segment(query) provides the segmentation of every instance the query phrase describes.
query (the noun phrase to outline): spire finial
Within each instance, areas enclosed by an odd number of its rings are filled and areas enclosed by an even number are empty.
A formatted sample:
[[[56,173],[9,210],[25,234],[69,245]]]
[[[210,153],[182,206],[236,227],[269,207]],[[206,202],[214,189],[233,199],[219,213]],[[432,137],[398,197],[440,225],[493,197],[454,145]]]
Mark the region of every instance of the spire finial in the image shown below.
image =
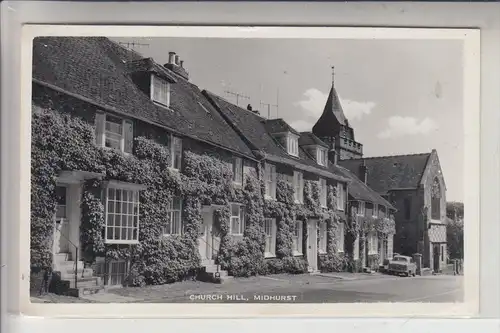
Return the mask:
[[[331,67],[332,71],[332,86],[334,86],[335,69],[334,66]]]

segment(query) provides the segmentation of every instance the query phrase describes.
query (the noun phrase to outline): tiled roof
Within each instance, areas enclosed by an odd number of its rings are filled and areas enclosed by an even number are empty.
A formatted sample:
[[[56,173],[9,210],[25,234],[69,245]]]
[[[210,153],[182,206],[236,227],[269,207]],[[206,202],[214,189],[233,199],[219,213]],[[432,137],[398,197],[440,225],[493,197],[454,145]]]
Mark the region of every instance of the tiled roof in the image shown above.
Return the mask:
[[[379,193],[383,194],[392,189],[396,189],[417,188],[420,183],[431,153],[423,153],[421,154],[374,157],[339,161],[339,165],[348,169],[353,173],[358,175],[360,166],[364,161],[367,167],[368,181],[368,186]]]
[[[130,73],[141,72],[148,72],[156,74],[156,75],[165,79],[170,82],[174,83],[178,81],[177,80],[174,74],[173,74],[163,66],[159,65],[151,58],[143,58],[143,59],[127,62],[126,66]]]
[[[135,62],[139,65],[148,65],[150,61],[145,61],[140,54],[126,49],[104,37],[37,37],[33,43],[33,79],[36,83],[52,85],[69,93],[80,96],[106,108],[129,115],[131,117],[144,120],[166,128],[176,133],[182,134],[250,157],[254,157],[250,149],[216,111],[197,87],[167,69],[163,70],[176,79],[177,83],[171,85],[170,110],[152,103],[149,96],[139,89],[132,81],[128,64]]]
[[[299,146],[317,145],[327,148],[329,148],[328,144],[323,141],[311,132],[302,132],[300,133],[299,142]]]
[[[265,159],[275,162],[291,165],[299,169],[311,172],[329,178],[335,178],[341,180],[348,180],[333,168],[333,169],[326,168],[318,165],[303,149],[299,148],[299,158],[288,155],[285,150],[272,136],[268,131],[266,127],[266,119],[260,116],[254,112],[243,109],[210,92],[205,93],[213,102],[230,123],[235,127],[253,148],[262,151],[265,155]]]
[[[278,118],[279,119],[265,119],[265,125],[268,132],[273,134],[275,133],[279,133],[290,132],[299,136],[300,134],[299,132],[294,129],[282,119]]]
[[[356,200],[365,201],[388,207],[391,209],[395,209],[391,204],[363,182],[354,174],[346,168],[340,166],[336,166],[340,173],[351,180],[349,187],[349,195],[353,197]]]

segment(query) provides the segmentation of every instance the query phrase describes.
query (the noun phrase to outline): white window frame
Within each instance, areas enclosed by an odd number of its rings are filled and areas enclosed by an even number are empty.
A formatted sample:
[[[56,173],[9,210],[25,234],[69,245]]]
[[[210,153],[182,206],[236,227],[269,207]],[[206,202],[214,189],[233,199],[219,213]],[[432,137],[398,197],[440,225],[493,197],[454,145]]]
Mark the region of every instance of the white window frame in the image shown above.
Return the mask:
[[[345,197],[344,184],[342,183],[338,183],[337,186],[337,209],[341,211],[344,211],[345,209]]]
[[[245,208],[243,204],[237,203],[231,203],[230,206],[230,234],[234,236],[242,236],[244,233],[246,227],[245,220]],[[240,230],[233,230],[233,221],[236,221],[234,220],[238,220],[238,229]],[[233,215],[233,207],[237,207],[238,211],[238,215]]]
[[[291,155],[297,157],[299,156],[299,150],[298,141],[299,137],[296,135],[289,133],[287,136],[287,153]]]
[[[124,183],[120,182],[110,181],[105,185],[105,243],[110,244],[137,244],[139,241],[140,219],[140,191],[144,189],[145,187],[141,185]],[[116,191],[121,191],[121,195],[123,199],[123,192],[127,191],[127,199],[132,193],[132,201],[116,200]],[[126,239],[122,239],[122,222],[125,215],[127,219],[125,228],[128,229]],[[118,227],[120,237],[117,239],[108,237],[110,227],[114,235]],[[116,203],[121,203],[120,213],[116,214]],[[115,200],[110,200],[110,190],[114,191]],[[117,215],[120,217],[120,226],[116,225],[115,219]],[[113,203],[113,213],[109,212],[110,203]],[[110,224],[110,214],[113,214],[113,225]],[[132,204],[132,214],[127,213]],[[128,237],[129,232],[132,232],[132,238]],[[123,214],[124,207],[128,207],[125,210],[126,214]],[[135,229],[135,236],[133,237]],[[130,216],[131,222],[129,219]]]
[[[325,178],[320,178],[318,182],[320,190],[320,196],[319,198],[321,207],[326,208],[327,206],[327,182]]]
[[[327,245],[327,223],[324,221],[323,221],[319,223],[319,244],[318,249],[319,253],[324,254],[326,253]]]
[[[265,166],[265,198],[275,200],[276,198],[276,166],[272,164],[266,163]]]
[[[378,254],[378,238],[376,233],[370,233],[368,236],[368,254],[371,255]]]
[[[293,254],[294,256],[298,256],[303,255],[303,222],[299,220],[295,220],[294,225],[295,223],[294,233],[292,237],[293,243],[292,241],[293,249]]]
[[[178,197],[172,197],[169,203],[169,206],[167,210],[167,217],[170,221],[170,231],[166,230],[166,227],[163,227],[163,235],[165,236],[180,235],[182,234],[182,226],[183,228],[182,219],[182,202],[183,204],[182,198]],[[175,214],[178,214],[178,224],[176,230],[174,228],[174,218]],[[176,198],[179,205],[178,207],[174,207],[174,203],[176,200],[175,201]]]
[[[154,74],[151,74],[151,82],[150,89],[151,93],[150,96],[151,100],[160,105],[169,108],[170,106],[170,100],[171,90],[170,83]],[[155,83],[158,83],[164,91],[162,93],[160,89],[158,96],[156,96],[158,89]]]
[[[265,218],[264,221],[264,225],[265,241],[266,239],[265,246],[265,257],[267,258],[271,258],[277,256],[275,255],[276,245],[276,235],[277,231],[276,220],[275,218]]]
[[[358,210],[357,215],[360,216],[364,216],[366,213],[366,205],[364,201],[358,201]]]
[[[337,252],[342,253],[344,252],[345,238],[345,227],[344,223],[339,223],[337,231]]]
[[[378,217],[379,213],[378,215],[378,204],[374,203],[373,204],[372,217]]]
[[[304,183],[303,178],[303,173],[299,171],[294,171],[293,182],[295,203],[302,204],[303,202]]]
[[[242,185],[243,183],[244,167],[243,163],[243,159],[239,157],[234,157],[233,160],[233,183],[237,185]]]
[[[326,167],[328,164],[328,150],[322,147],[317,147],[317,157],[316,155],[317,162],[319,165],[324,166]]]
[[[126,141],[126,133],[127,125],[130,126],[132,132],[131,135],[131,140],[133,140],[133,134],[134,128],[132,120],[125,119],[119,116],[114,115],[98,111],[96,114],[96,117],[102,117],[101,123],[96,123],[96,127],[100,126],[100,128],[97,128],[97,135],[101,137],[98,138],[99,146],[106,149],[116,150],[126,154],[132,153],[133,147],[130,147],[130,151],[126,152],[125,149]],[[120,127],[121,133],[112,132],[107,130],[107,123],[112,123],[116,124],[116,121],[110,121],[110,117],[120,121]],[[110,138],[110,134],[116,135],[120,138],[112,140],[119,141],[119,148],[111,147],[106,146],[106,139]],[[133,142],[130,144],[133,145]]]
[[[171,162],[170,169],[177,171],[179,171],[182,167],[182,151],[183,153],[182,144],[182,138],[178,137],[174,135],[170,135],[170,144]],[[179,164],[177,167],[175,164],[176,160],[176,156],[177,152],[180,156],[179,157]],[[176,150],[176,143],[180,144],[179,145],[179,151]]]

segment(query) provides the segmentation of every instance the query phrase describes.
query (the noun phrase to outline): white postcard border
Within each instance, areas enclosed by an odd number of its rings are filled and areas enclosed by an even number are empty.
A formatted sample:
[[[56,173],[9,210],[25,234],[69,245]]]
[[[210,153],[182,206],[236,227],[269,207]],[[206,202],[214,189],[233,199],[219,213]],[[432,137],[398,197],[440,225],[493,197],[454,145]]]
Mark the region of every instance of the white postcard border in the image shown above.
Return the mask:
[[[29,200],[19,200],[19,228],[20,264],[18,273],[21,280],[18,286],[20,307],[23,314],[38,316],[112,318],[118,317],[151,318],[232,318],[271,317],[371,317],[375,316],[394,317],[458,317],[476,315],[479,310],[479,251],[480,135],[479,130],[480,84],[480,33],[478,29],[381,28],[269,27],[145,26],[113,26],[25,25],[22,33],[21,92],[31,92],[31,81],[32,39],[37,36],[54,36],[163,37],[263,38],[321,38],[344,39],[450,39],[463,40],[464,52],[464,109],[465,153],[464,167],[465,205],[465,220],[475,222],[465,224],[465,242],[464,303],[350,303],[316,304],[104,304],[39,304],[29,302]],[[19,135],[21,150],[20,171],[21,179],[20,198],[30,198],[31,94],[22,94]]]

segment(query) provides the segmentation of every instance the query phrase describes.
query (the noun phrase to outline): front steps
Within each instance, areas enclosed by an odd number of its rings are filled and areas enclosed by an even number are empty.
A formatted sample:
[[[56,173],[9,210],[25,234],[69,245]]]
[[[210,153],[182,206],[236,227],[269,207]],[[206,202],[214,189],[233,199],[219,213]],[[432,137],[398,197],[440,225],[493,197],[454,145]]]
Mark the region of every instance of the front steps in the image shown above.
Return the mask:
[[[202,262],[202,267],[197,277],[198,280],[206,282],[218,283],[222,283],[227,280],[232,278],[232,276],[229,276],[228,272],[224,270],[221,270],[219,265],[219,271],[217,266],[213,260],[206,260]]]
[[[71,260],[71,253],[60,253],[55,255],[55,259],[53,279],[52,288],[55,293],[70,296],[79,297],[83,295],[95,294],[104,290],[103,282],[100,277],[95,277],[92,268],[84,268],[84,263],[81,261],[76,262]],[[75,265],[77,275],[75,280]]]

